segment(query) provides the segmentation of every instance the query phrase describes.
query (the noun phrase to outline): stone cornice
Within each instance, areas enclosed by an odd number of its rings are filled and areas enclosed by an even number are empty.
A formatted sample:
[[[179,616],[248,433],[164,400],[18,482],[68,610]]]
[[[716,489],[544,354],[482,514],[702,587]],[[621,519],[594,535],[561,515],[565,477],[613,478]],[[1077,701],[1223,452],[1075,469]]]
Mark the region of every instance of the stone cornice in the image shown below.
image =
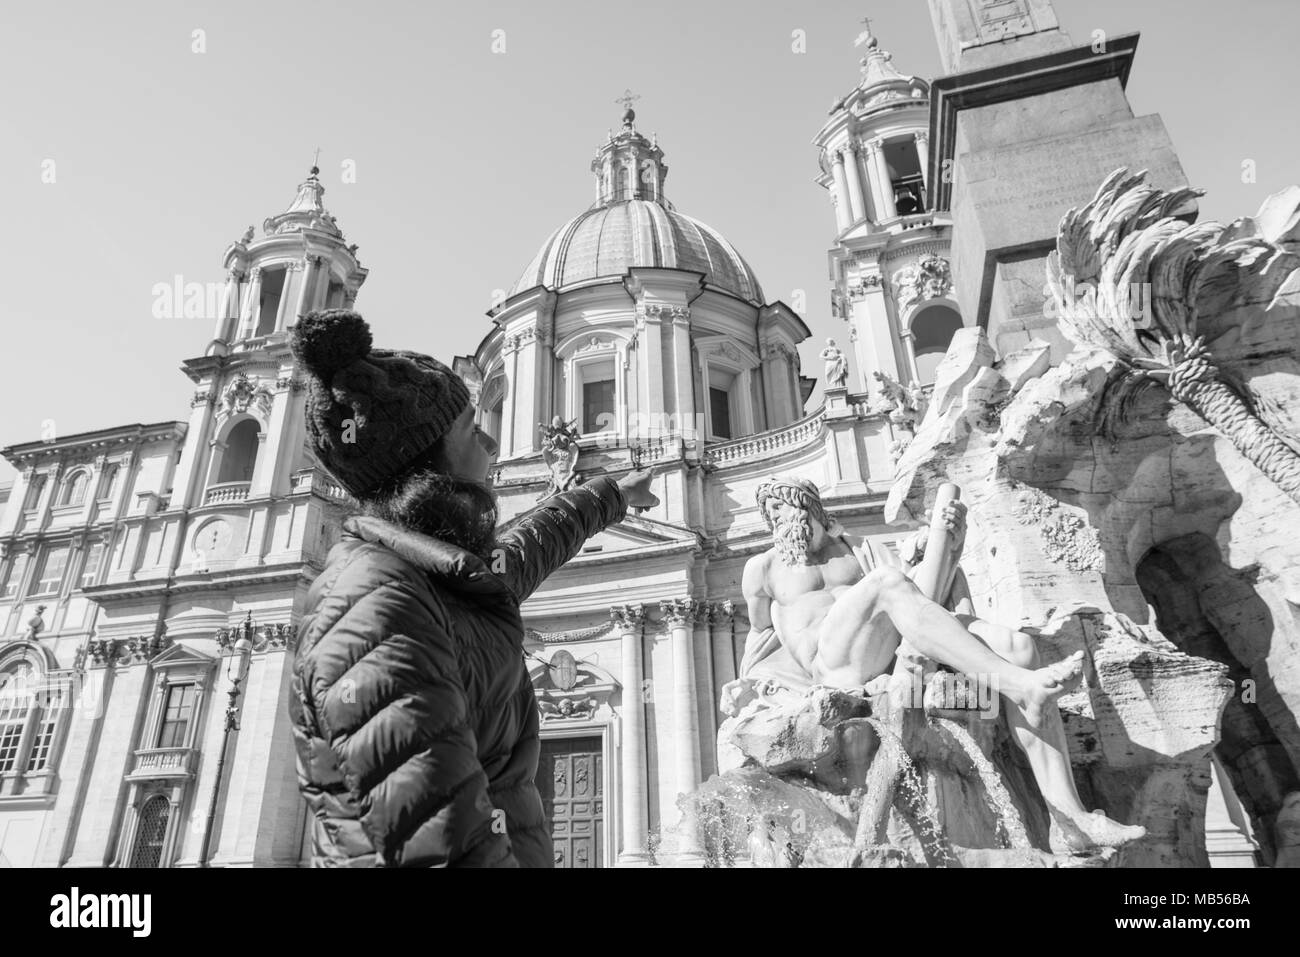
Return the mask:
[[[1104,52],[1095,52],[1091,45],[1084,45],[977,70],[965,71],[940,77],[931,84],[930,126],[927,135],[931,145],[925,179],[927,185],[927,209],[947,212],[951,207],[952,175],[944,176],[945,162],[955,159],[957,114],[964,110],[1025,98],[1115,77],[1126,87],[1138,41],[1138,33],[1107,37]]]
[[[71,454],[91,456],[95,454],[103,454],[106,450],[184,438],[188,423],[176,421],[149,424],[138,424],[96,432],[79,433],[48,441],[37,441],[9,446],[0,452],[17,469],[22,470],[34,467],[37,463],[50,459],[61,459]]]

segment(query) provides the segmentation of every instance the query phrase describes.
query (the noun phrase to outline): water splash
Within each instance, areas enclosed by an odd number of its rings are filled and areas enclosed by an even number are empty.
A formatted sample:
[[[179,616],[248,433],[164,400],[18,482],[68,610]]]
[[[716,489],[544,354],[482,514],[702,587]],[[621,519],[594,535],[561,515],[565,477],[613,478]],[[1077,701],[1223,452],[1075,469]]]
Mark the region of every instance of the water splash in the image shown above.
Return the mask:
[[[898,732],[886,722],[875,718],[868,718],[880,738],[881,745],[866,778],[866,791],[855,844],[858,850],[880,845],[884,839],[884,827],[890,807],[896,809],[910,827],[920,846],[926,865],[933,867],[954,866],[957,862],[939,820],[938,813]]]
[[[986,801],[994,813],[1003,847],[1027,850],[1031,845],[1024,823],[1000,775],[971,736],[967,728],[960,723],[946,718],[931,718],[938,732],[946,735],[966,756],[974,767],[978,781],[982,787]]]

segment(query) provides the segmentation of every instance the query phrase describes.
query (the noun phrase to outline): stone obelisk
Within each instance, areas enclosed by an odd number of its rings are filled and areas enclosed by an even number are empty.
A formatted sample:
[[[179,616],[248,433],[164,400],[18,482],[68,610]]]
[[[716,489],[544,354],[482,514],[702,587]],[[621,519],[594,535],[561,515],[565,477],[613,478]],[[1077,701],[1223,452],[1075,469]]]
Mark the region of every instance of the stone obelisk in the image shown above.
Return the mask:
[[[1044,259],[1054,244],[1060,218],[1069,208],[1087,203],[1105,177],[1119,166],[1151,170],[1151,182],[1166,189],[1187,184],[1165,127],[1157,115],[1135,117],[1124,91],[1138,41],[1137,34],[1113,35],[1094,29],[1079,46],[1063,31],[1049,0],[928,0],[946,75],[932,84],[929,185],[931,208],[950,211],[953,219],[952,266],[956,296],[966,317],[984,327],[1000,356],[1037,339],[1051,343],[1054,363],[1071,348],[1045,311]]]

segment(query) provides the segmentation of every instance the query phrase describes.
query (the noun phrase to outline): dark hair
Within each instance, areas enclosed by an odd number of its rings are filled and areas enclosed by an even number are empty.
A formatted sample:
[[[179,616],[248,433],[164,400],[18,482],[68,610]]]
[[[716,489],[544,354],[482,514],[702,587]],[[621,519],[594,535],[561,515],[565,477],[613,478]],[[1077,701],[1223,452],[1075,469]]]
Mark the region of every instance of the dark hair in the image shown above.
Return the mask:
[[[362,513],[444,541],[485,558],[493,543],[497,517],[496,501],[490,490],[482,484],[455,478],[449,474],[440,439],[416,464],[360,502]]]

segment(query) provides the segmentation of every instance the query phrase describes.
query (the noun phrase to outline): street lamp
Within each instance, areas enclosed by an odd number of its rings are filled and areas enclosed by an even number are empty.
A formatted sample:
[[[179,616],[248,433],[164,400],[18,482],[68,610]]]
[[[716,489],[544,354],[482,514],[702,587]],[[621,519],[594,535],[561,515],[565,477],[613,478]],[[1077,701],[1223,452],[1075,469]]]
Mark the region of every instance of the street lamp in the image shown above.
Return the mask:
[[[255,630],[250,609],[242,625],[218,635],[218,641],[239,635],[230,647],[231,653],[227,660],[226,673],[230,682],[229,699],[225,714],[223,737],[218,756],[214,784],[199,857],[199,867],[210,867],[208,858],[213,827],[220,795],[227,750],[231,732],[238,729],[238,701],[241,685],[247,674],[251,652],[254,647]]]

